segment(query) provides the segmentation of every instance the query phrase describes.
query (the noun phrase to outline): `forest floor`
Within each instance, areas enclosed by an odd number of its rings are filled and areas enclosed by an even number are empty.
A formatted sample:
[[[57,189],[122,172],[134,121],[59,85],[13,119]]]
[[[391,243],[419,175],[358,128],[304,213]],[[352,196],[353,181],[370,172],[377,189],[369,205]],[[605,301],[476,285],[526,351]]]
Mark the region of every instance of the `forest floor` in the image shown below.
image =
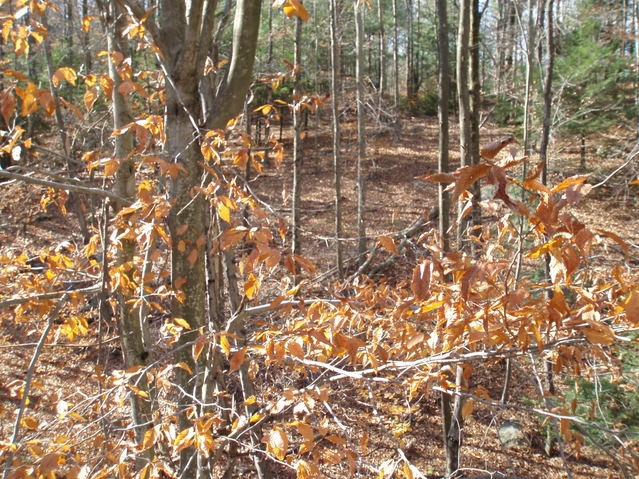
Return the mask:
[[[369,163],[367,175],[367,234],[372,238],[401,230],[429,211],[437,202],[437,185],[417,180],[417,176],[437,172],[437,118],[404,118],[397,136],[389,131],[370,135],[368,141]],[[566,460],[573,476],[567,475],[566,466],[559,454],[548,458],[543,452],[542,419],[511,410],[496,411],[478,406],[465,425],[462,466],[482,471],[497,471],[526,478],[621,478],[609,457],[594,447],[566,451]],[[376,405],[371,405],[371,392],[365,385],[361,388],[346,387],[336,390],[331,402],[335,416],[345,420],[349,435],[357,442],[368,433],[367,451],[363,458],[366,463],[377,465],[394,456],[399,443],[409,460],[428,477],[440,477],[444,469],[438,401],[432,397],[407,406],[407,400],[390,387],[375,386]],[[334,222],[333,217],[334,191],[331,142],[328,121],[312,121],[306,138],[302,177],[302,254],[316,263],[319,275],[334,266],[333,240]],[[74,219],[62,216],[54,207],[44,211],[40,207],[41,189],[9,182],[0,186],[0,254],[22,251],[33,257],[45,248],[52,249],[70,239],[79,241]],[[86,380],[95,374],[96,350],[83,347],[46,347],[37,371],[38,386],[33,394],[32,405],[42,402],[43,406],[37,413],[42,424],[54,425],[60,398],[75,403],[95,393],[95,382]],[[589,194],[572,212],[579,220],[595,227],[615,232],[630,243],[639,244],[638,194],[612,179]],[[4,442],[10,437],[15,410],[19,402],[14,382],[24,377],[39,331],[34,325],[13,326],[3,323],[0,334],[0,436]],[[287,145],[286,162],[279,170],[268,169],[252,183],[257,194],[285,219],[290,212],[290,149]],[[344,176],[343,187],[345,237],[356,237],[356,172],[354,123],[345,121],[343,146]],[[551,184],[579,173],[578,147],[558,140],[551,151]],[[530,448],[503,450],[497,438],[496,430],[504,420],[515,420],[521,423],[532,439]],[[511,396],[515,402],[527,405],[540,403],[533,382],[521,369],[515,368]],[[422,250],[411,246],[384,271],[385,277],[398,281],[408,277]],[[625,162],[625,155],[593,156],[588,157],[594,184]],[[494,364],[477,376],[476,381],[486,387],[492,397],[500,397],[504,365]],[[482,144],[513,133],[506,129],[486,127]],[[451,139],[451,165],[458,166],[457,139],[453,131]],[[77,339],[75,343],[92,344],[96,342],[94,327],[87,337]],[[356,249],[356,240],[346,242],[345,257],[354,256]],[[121,361],[112,353],[107,369],[121,368]],[[74,428],[60,425],[59,436],[73,435]],[[327,283],[311,284],[308,289],[322,290]],[[360,477],[375,477],[373,472],[363,470]],[[275,477],[291,477],[290,472],[282,470]],[[65,339],[59,335],[52,341],[63,344]],[[332,477],[343,477],[337,468]],[[106,338],[115,331],[103,331]]]

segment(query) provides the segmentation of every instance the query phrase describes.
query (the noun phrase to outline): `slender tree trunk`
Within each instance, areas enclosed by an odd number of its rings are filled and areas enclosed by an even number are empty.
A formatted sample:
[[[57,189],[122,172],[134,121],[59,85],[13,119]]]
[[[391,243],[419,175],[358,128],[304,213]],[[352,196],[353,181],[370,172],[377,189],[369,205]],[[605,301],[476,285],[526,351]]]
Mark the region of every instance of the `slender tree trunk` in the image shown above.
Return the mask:
[[[340,153],[341,133],[339,119],[339,97],[341,78],[340,76],[339,55],[338,45],[340,36],[339,31],[339,9],[338,0],[330,0],[330,29],[331,49],[330,53],[331,59],[331,102],[332,124],[333,146],[333,158],[335,193],[335,210],[336,264],[340,278],[343,274],[343,251],[341,240],[343,235],[342,220],[341,164]]]
[[[153,350],[149,337],[146,318],[141,318],[134,309],[131,301],[135,291],[119,290],[116,295],[118,302],[118,315],[123,357],[127,369],[142,366],[153,360],[150,354]],[[119,130],[134,120],[126,98],[117,89],[122,82],[115,63],[114,53],[118,52],[125,56],[129,48],[122,39],[122,32],[126,26],[125,18],[115,2],[111,2],[106,20],[109,75],[113,82],[112,96],[113,128]],[[114,192],[119,196],[133,202],[136,196],[135,160],[129,156],[134,147],[134,137],[132,131],[114,137],[114,155],[120,164],[115,176]],[[138,444],[142,444],[146,432],[153,426],[151,396],[145,375],[136,379],[136,387],[148,395],[147,399],[132,393],[130,398],[132,419],[135,427],[135,436]],[[123,239],[117,255],[117,266],[133,264],[137,248],[135,240]],[[153,448],[150,448],[139,457],[137,465],[139,470],[153,458]],[[119,226],[123,233],[128,226],[125,220],[121,218]],[[124,272],[132,285],[135,281],[130,272]],[[123,208],[125,204],[114,204],[116,213]]]
[[[448,29],[447,0],[436,0],[438,20],[437,25],[438,49],[438,83],[439,93],[438,106],[439,128],[439,143],[438,172],[443,173],[449,172],[449,159],[448,155],[449,139],[449,102],[450,86]],[[459,468],[459,434],[455,435],[452,399],[450,395],[441,392],[442,435],[446,456],[446,468],[447,474],[451,474]],[[439,224],[439,233],[441,237],[443,251],[447,253],[450,249],[448,234],[450,222],[450,201],[448,192],[444,191],[444,185],[440,184],[438,190]]]
[[[92,55],[89,44],[89,31],[85,31],[83,30],[81,38],[83,51],[84,51],[84,60],[85,72],[89,74],[92,70]],[[88,0],[82,0],[82,16],[83,22],[88,15]]]
[[[414,59],[413,62],[412,81],[414,96],[417,97],[420,89],[422,78],[422,68],[423,48],[416,48],[415,45],[421,38],[421,28],[422,24],[421,13],[421,0],[416,0],[415,11],[415,17],[414,38],[418,39],[413,42],[413,55]]]
[[[438,84],[439,92],[438,107],[439,129],[439,142],[438,173],[449,173],[449,107],[450,85],[448,27],[448,21],[446,0],[437,0],[438,20],[437,24],[438,46]],[[443,251],[450,251],[449,239],[450,215],[450,198],[444,184],[440,183],[438,190],[439,224],[439,233],[442,239]]]
[[[268,10],[268,40],[267,55],[266,70],[268,75],[272,75],[273,51],[273,9],[271,5],[267,3],[266,7]],[[268,162],[270,135],[271,137],[271,128],[270,121],[266,121],[265,126],[264,138],[266,146],[265,153],[265,162]],[[267,88],[267,104],[271,104],[273,99],[273,93],[272,88]]]
[[[67,52],[65,56],[65,62],[67,66],[73,66],[74,58],[74,41],[73,36],[75,31],[73,23],[73,13],[75,6],[75,0],[65,0],[64,7],[65,12],[64,35],[66,40],[67,48]]]
[[[398,21],[397,0],[392,0],[393,18],[393,70],[394,78],[393,85],[394,83],[393,100],[395,110],[398,110],[399,106],[399,46]]]
[[[516,31],[517,15],[514,1],[510,0],[506,0],[506,29],[507,31],[505,49],[507,50],[505,62],[504,81],[506,82],[510,81],[510,84],[507,83],[507,91],[510,92],[514,91],[515,86],[513,80],[516,68],[516,54],[517,50],[516,39],[517,38]]]
[[[300,254],[301,249],[300,240],[300,208],[301,184],[301,171],[303,150],[302,137],[302,114],[300,101],[301,61],[302,23],[300,18],[296,17],[294,61],[295,69],[295,73],[293,91],[293,127],[294,131],[293,146],[293,162],[292,213],[292,250],[293,254]]]
[[[537,32],[543,32],[545,27],[545,19],[546,17],[545,12],[546,4],[546,0],[537,0],[538,7],[537,20]],[[543,65],[543,42],[539,41],[537,44],[537,61],[539,65]]]
[[[546,46],[547,64],[546,68],[543,92],[544,107],[543,112],[543,124],[540,151],[540,159],[544,164],[542,179],[543,183],[547,185],[547,179],[548,161],[547,157],[550,137],[550,133],[552,117],[552,102],[553,98],[552,85],[552,81],[554,66],[554,36],[553,13],[553,0],[546,0]]]
[[[353,0],[355,11],[356,43],[356,76],[357,90],[356,94],[357,108],[357,186],[358,193],[357,216],[358,246],[358,251],[360,264],[364,263],[366,248],[365,202],[366,150],[365,118],[364,91],[364,77],[363,64],[364,60],[363,45],[363,15],[362,10],[363,6],[358,6],[358,0]]]
[[[409,102],[413,100],[415,95],[413,78],[414,72],[414,52],[413,23],[413,0],[406,0],[406,6],[408,14],[407,17],[407,36],[406,59],[406,93]]]
[[[509,0],[497,0],[497,7],[498,13],[497,22],[495,47],[496,51],[495,53],[496,63],[495,69],[496,71],[496,83],[495,90],[498,97],[501,93],[504,69],[505,57],[504,51],[505,53],[504,45],[506,36],[505,27],[506,23],[505,18],[505,8],[504,4]]]
[[[532,90],[532,76],[536,42],[536,24],[534,20],[533,10],[534,0],[528,0],[528,14],[526,44],[526,70],[525,89],[524,112],[523,139],[524,155],[528,156],[531,154],[530,149],[530,109]],[[521,216],[519,226],[519,239],[517,265],[515,273],[515,284],[518,285],[520,280],[523,261],[523,253],[524,230],[526,223],[525,217]],[[501,396],[501,402],[506,403],[509,397],[512,371],[512,358],[507,358],[506,362],[504,383]],[[523,162],[522,183],[527,175],[527,162]],[[523,202],[525,199],[525,192],[522,188],[521,196]]]
[[[553,98],[552,81],[554,66],[554,43],[553,0],[546,0],[546,47],[547,63],[544,82],[543,95],[544,102],[542,135],[540,149],[540,159],[543,163],[542,178],[542,183],[547,186],[548,178],[548,151],[550,136],[552,113],[552,102]],[[555,391],[552,364],[550,361],[546,360],[544,364],[546,375],[546,387],[549,394],[554,395]],[[554,436],[552,432],[552,424],[548,423],[545,448],[546,455],[550,455]],[[548,280],[550,277],[550,256],[546,253],[545,264],[545,275]],[[549,295],[553,294],[549,291]]]
[[[267,64],[269,67],[269,74],[270,72],[270,68],[272,64],[273,58],[273,43],[274,45],[273,38],[273,8],[270,6],[268,6],[269,11],[268,22],[268,53]]]
[[[314,87],[316,92],[320,92],[320,86],[319,77],[320,73],[319,50],[320,35],[319,24],[319,18],[317,10],[317,6],[318,0],[313,0],[313,12],[312,16],[313,20],[313,53],[314,51],[313,60],[313,67]],[[319,110],[315,113],[319,115]],[[317,115],[316,118],[320,118]]]
[[[464,167],[472,164],[471,151],[472,147],[471,142],[470,119],[471,115],[470,106],[469,81],[469,54],[470,20],[471,0],[461,0],[460,5],[457,45],[456,71],[457,81],[457,96],[459,108],[460,154],[460,166]],[[468,215],[462,219],[461,215],[464,205],[464,200],[460,200],[458,204],[458,222],[457,241],[460,248],[466,249],[469,243],[466,237],[470,223]]]
[[[525,88],[523,136],[524,155],[530,155],[530,107],[532,88],[532,76],[536,42],[536,30],[533,12],[534,0],[528,0],[528,16],[527,29],[526,54],[526,79]]]
[[[40,73],[40,66],[38,61],[39,55],[35,54],[35,50],[37,46],[37,42],[35,38],[30,35],[27,40],[29,45],[30,53],[27,59],[27,69],[29,78],[33,81],[37,81]],[[27,129],[26,133],[29,138],[33,135],[33,130],[34,116],[30,114],[27,118]],[[24,23],[25,27],[30,28],[31,22],[31,13],[29,13],[24,16]],[[10,155],[6,157],[10,159]]]
[[[461,166],[471,166],[473,161],[473,149],[471,133],[471,122],[472,114],[470,101],[469,78],[470,63],[469,58],[471,27],[471,0],[461,0],[460,5],[459,22],[457,46],[457,61],[456,65],[459,113],[460,143]],[[451,474],[459,468],[460,462],[460,453],[462,442],[462,433],[463,419],[462,414],[463,400],[462,396],[456,396],[453,405],[445,437],[447,474]],[[467,249],[471,246],[467,237],[469,224],[468,217],[461,219],[464,200],[458,203],[458,225],[457,240],[459,249]],[[463,368],[458,365],[455,378],[456,390],[461,390],[463,386]],[[448,409],[442,405],[442,413]]]
[[[634,0],[633,5],[634,46],[635,64],[639,66],[639,0]],[[636,135],[639,139],[639,68],[635,68],[635,92],[636,120]]]
[[[470,37],[469,55],[470,73],[470,87],[469,96],[470,116],[469,120],[470,124],[470,161],[472,165],[477,165],[480,161],[480,139],[479,126],[481,103],[480,55],[480,27],[482,14],[479,9],[479,0],[471,0]],[[481,184],[478,180],[473,186],[471,190],[473,196],[472,225],[477,226],[481,225]]]
[[[383,103],[383,99],[387,88],[386,83],[386,40],[384,24],[383,5],[383,0],[378,0],[378,5],[377,3],[379,30],[379,98],[380,108]]]
[[[54,84],[52,79],[55,71],[54,68],[51,49],[51,44],[49,36],[45,35],[43,43],[47,65],[47,71],[49,79],[49,88],[54,101],[55,109],[55,117],[61,144],[61,148],[64,154],[68,173],[72,176],[73,164],[72,164],[70,139],[68,138],[64,118],[62,113],[58,90]],[[70,205],[70,209],[76,215],[83,239],[86,243],[90,237],[84,211],[84,202],[80,196],[70,191],[68,201]],[[48,31],[48,24],[46,12],[42,18],[43,25]]]

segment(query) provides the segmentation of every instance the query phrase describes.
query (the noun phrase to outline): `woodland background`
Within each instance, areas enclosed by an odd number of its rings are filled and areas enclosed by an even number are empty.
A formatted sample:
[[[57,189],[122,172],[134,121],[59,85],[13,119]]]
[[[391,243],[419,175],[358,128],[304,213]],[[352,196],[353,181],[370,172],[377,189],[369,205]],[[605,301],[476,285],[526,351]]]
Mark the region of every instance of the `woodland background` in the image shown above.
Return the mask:
[[[633,0],[305,0],[0,0],[0,466],[3,478],[405,477],[630,478],[639,474],[638,327],[639,3]]]

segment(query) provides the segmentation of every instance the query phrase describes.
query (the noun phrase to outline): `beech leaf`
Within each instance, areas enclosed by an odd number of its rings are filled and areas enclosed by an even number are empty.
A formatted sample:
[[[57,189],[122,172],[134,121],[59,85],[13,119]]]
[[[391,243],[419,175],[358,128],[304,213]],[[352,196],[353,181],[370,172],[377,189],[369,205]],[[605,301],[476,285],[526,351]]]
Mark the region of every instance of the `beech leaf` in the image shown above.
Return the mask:
[[[242,349],[235,352],[232,356],[230,360],[229,372],[232,373],[238,370],[245,361],[246,352],[246,348],[242,348]]]
[[[377,240],[382,246],[385,249],[389,252],[398,256],[399,252],[393,238],[389,236],[381,236],[376,238]]]

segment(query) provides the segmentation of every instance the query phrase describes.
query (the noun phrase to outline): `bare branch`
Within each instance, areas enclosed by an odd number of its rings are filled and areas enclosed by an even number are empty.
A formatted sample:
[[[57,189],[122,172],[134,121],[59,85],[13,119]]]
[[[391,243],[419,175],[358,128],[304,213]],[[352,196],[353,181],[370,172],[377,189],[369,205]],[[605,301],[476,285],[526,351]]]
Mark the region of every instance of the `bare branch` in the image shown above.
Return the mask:
[[[74,290],[62,291],[58,291],[23,297],[9,299],[4,301],[0,301],[0,309],[9,307],[34,301],[39,301],[59,298],[67,295],[78,294],[88,294],[100,292],[100,285],[95,285],[90,287]]]
[[[99,196],[128,204],[132,204],[130,201],[115,194],[109,191],[98,188],[82,186],[75,184],[64,183],[42,179],[26,175],[11,172],[4,170],[0,170],[0,178],[6,178],[14,180],[22,181],[26,183],[39,185],[58,189],[62,189],[75,192]]]
[[[22,393],[22,397],[14,425],[10,445],[13,446],[9,448],[3,473],[3,479],[8,479],[13,461],[14,453],[19,437],[22,417],[26,408],[28,397],[29,397],[31,384],[35,368],[47,336],[52,328],[54,320],[58,315],[63,304],[67,296],[66,292],[59,300],[54,309],[47,318],[47,324],[38,342],[29,365]]]

